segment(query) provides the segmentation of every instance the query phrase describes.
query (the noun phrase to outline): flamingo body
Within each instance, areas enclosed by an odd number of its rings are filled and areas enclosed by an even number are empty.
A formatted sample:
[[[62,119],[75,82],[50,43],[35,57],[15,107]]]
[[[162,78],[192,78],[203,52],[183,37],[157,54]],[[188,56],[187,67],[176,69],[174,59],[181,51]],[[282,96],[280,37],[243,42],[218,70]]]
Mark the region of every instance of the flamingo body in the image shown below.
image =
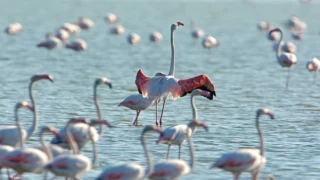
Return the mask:
[[[284,53],[286,52],[282,53],[278,58],[278,61],[281,66],[284,67],[290,67],[294,64],[296,64],[297,60],[296,55],[291,53]]]
[[[38,44],[37,43],[37,47],[41,48],[42,47],[47,48],[45,49],[51,50],[60,46],[61,42],[59,38],[58,40],[58,38],[53,36],[49,36],[46,40],[43,41]]]
[[[309,71],[319,71],[320,69],[320,61],[319,59],[314,57],[313,59],[312,57],[312,60],[307,62],[306,66]]]
[[[112,13],[108,13],[105,18],[105,19],[108,23],[112,24],[118,21],[118,19],[116,15]]]
[[[134,163],[126,163],[128,164],[124,164],[116,166],[111,167],[104,170],[99,176],[96,180],[141,180],[144,178],[145,174],[145,168],[142,166],[138,164]]]
[[[154,165],[154,169],[150,176],[149,175],[149,179],[158,180],[167,180],[176,179],[181,176],[188,174],[191,170],[190,166],[184,161],[183,160],[173,159],[167,159],[169,160],[161,161],[159,162]]]
[[[55,36],[61,40],[64,41],[68,40],[69,36],[69,32],[64,29],[60,29],[56,32]]]
[[[219,45],[219,43],[216,38],[215,38],[212,36],[208,35],[203,39],[202,44],[204,48],[208,48],[208,49]]]
[[[178,125],[166,128],[161,135],[158,140],[157,143],[168,144],[172,144],[179,145],[186,141],[187,137],[189,137],[195,132],[187,126],[188,125],[180,124],[182,125]]]
[[[85,29],[86,30],[92,28],[94,26],[94,22],[90,19],[89,18],[85,18],[81,17],[81,19],[80,17],[77,23],[76,23],[81,29]]]
[[[124,33],[125,31],[124,27],[122,25],[118,25],[116,26],[112,28],[111,27],[110,33],[113,34],[120,35]]]
[[[197,39],[201,38],[204,34],[204,31],[203,30],[199,28],[194,28],[196,29],[192,30],[191,34],[193,38]]]
[[[56,157],[63,154],[67,154],[70,153],[61,147],[57,145],[51,144],[46,146],[48,147],[46,148],[49,148],[52,153],[52,156],[55,157]],[[41,150],[42,151],[44,151],[43,147],[42,146],[38,146],[34,148]]]
[[[75,50],[76,51],[82,51],[87,49],[87,44],[84,40],[80,39],[76,39],[68,43],[66,43],[66,48]]]
[[[163,37],[161,33],[159,32],[152,32],[149,37],[150,37],[150,41],[154,42],[158,42],[162,40]]]
[[[22,31],[23,30],[23,26],[19,23],[16,22],[16,23],[9,24],[8,27],[5,28],[5,32],[10,35],[14,35]]]
[[[71,34],[76,34],[80,32],[80,28],[77,24],[65,23],[59,28],[62,29],[63,29],[67,31]]]
[[[119,105],[120,106],[124,106],[130,108],[128,109],[137,110],[144,110],[153,105],[154,101],[143,97],[141,94],[132,94],[124,99]]]
[[[6,145],[14,147],[17,147],[19,145],[20,141],[20,134],[19,130],[17,126],[2,126],[4,127],[0,127],[0,144],[2,145]],[[22,129],[22,136],[25,141],[27,137],[27,131],[24,129]]]
[[[261,21],[257,24],[259,25],[257,26],[260,31],[269,31],[271,27],[271,24],[269,22]]]
[[[130,45],[135,45],[139,43],[141,38],[140,37],[138,34],[134,33],[130,33],[127,38],[128,43],[132,44]]]

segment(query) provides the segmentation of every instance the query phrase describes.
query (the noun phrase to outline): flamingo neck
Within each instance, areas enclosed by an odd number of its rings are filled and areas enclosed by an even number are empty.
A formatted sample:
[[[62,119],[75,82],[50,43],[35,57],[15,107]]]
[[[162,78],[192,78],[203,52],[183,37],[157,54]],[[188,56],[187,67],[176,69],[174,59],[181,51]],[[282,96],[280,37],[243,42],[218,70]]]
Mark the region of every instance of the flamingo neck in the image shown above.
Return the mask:
[[[97,93],[97,86],[99,86],[95,84],[94,87],[94,101],[95,105],[98,118],[98,120],[102,120],[102,115],[100,106],[99,99]],[[99,127],[98,133],[100,137],[101,136],[103,132],[103,126],[100,122]]]
[[[259,119],[259,115],[256,119],[256,126],[258,133],[260,141],[260,155],[263,156],[264,156],[264,143],[263,134],[261,129]]]
[[[33,122],[31,126],[27,130],[27,134],[26,139],[28,139],[34,132],[37,127],[38,120],[38,116],[37,107],[33,94],[33,85],[34,81],[31,81],[29,85],[29,95],[33,108]]]
[[[283,34],[281,30],[279,31],[280,35],[280,40],[278,42],[278,46],[276,55],[278,60],[279,60],[281,53],[281,47],[283,38]]]
[[[15,108],[14,113],[16,124],[17,128],[18,126],[18,130],[20,141],[20,147],[23,148],[24,144],[24,142],[22,134],[22,128],[19,120],[18,113],[18,108]]]
[[[71,123],[68,123],[68,124],[66,128],[66,134],[69,146],[71,151],[73,151],[73,154],[79,154],[79,150],[78,146],[75,141],[70,131],[70,127]]]
[[[194,96],[192,96],[191,99],[191,103],[193,115],[193,120],[197,120],[198,119],[198,115],[196,106],[194,102]]]
[[[49,160],[53,158],[52,152],[50,148],[47,148],[49,147],[45,144],[44,139],[44,135],[43,137],[44,133],[43,130],[40,134],[40,138],[41,146],[44,152],[48,157]]]
[[[145,144],[144,134],[142,134],[140,139],[141,141],[142,147],[143,145],[144,152],[147,162],[147,170],[145,176],[145,177],[149,177],[149,174],[150,176],[153,170],[151,155],[152,154],[148,152],[150,151],[148,151],[146,143]]]
[[[194,150],[193,143],[190,135],[188,138],[189,151],[190,155],[190,160],[189,165],[192,170],[194,166]]]
[[[96,144],[93,138],[92,127],[93,126],[89,126],[88,128],[88,132],[90,139],[90,140],[92,144],[92,150],[93,154],[92,165],[93,166],[95,165],[98,157],[97,158],[98,154]]]
[[[169,76],[174,76],[175,66],[175,54],[174,39],[174,31],[175,30],[171,29],[171,62],[170,69],[168,75]]]

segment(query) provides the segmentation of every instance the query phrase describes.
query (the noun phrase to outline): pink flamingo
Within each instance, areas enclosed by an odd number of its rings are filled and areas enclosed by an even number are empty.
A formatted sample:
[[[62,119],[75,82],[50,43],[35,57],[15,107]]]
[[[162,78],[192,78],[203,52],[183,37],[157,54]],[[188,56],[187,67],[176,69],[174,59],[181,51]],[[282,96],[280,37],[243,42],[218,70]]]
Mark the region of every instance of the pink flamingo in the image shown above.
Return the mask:
[[[22,31],[23,30],[23,26],[19,23],[16,22],[16,23],[9,24],[8,27],[5,28],[5,32],[10,35],[15,35]]]
[[[287,43],[281,42],[280,44],[282,52],[283,51],[289,53],[293,53],[293,55],[296,51],[296,49],[297,49],[295,44],[289,41],[285,42]],[[276,41],[276,43],[274,43],[273,48],[274,51],[277,51],[279,45]]]
[[[25,140],[29,139],[35,130],[37,126],[38,120],[38,115],[36,102],[33,95],[33,86],[35,82],[42,80],[48,80],[52,82],[53,82],[53,76],[45,74],[38,74],[40,75],[36,75],[32,76],[29,85],[29,96],[33,106],[34,111],[33,112],[33,119],[32,126],[26,130],[25,129],[21,129],[23,138]],[[20,139],[19,134],[19,130],[17,126],[2,126],[0,129],[0,144],[5,145],[7,145],[15,147],[19,144]]]
[[[84,40],[80,39],[76,39],[74,40],[66,43],[65,47],[69,49],[73,49],[75,51],[82,51],[87,49],[87,44]]]
[[[199,28],[196,27],[194,22],[192,20],[191,23],[191,34],[194,39],[198,39],[202,37],[204,34],[203,30]]]
[[[92,161],[87,157],[83,155],[79,154],[79,150],[77,145],[74,139],[74,135],[71,134],[70,129],[70,125],[74,123],[80,124],[86,124],[90,126],[90,127],[97,124],[101,124],[101,123],[109,126],[108,122],[104,120],[94,120],[90,122],[90,124],[89,125],[86,119],[80,118],[73,118],[68,121],[66,128],[66,132],[68,141],[70,145],[70,148],[73,152],[73,154],[66,154],[55,157],[54,159],[45,166],[45,169],[55,174],[55,176],[62,176],[68,178],[76,178],[82,174],[85,173],[89,172],[95,164],[96,163],[97,155],[96,145],[92,135],[91,128],[87,128],[88,132],[86,133],[89,134],[92,145],[93,159]],[[78,137],[76,138],[80,138],[82,137]]]
[[[117,16],[116,15],[112,13],[108,13],[105,17],[105,19],[109,24],[113,24],[117,22],[118,20]]]
[[[262,115],[268,115],[271,119],[275,119],[273,114],[270,110],[265,108],[262,108],[257,110],[256,117],[256,127],[258,131],[260,142],[260,148],[258,149],[252,148],[248,148],[240,149],[234,152],[224,154],[219,158],[216,161],[211,167],[212,168],[218,168],[223,169],[230,172],[234,174],[234,180],[238,180],[241,173],[244,172],[250,172],[252,175],[252,179],[254,180],[258,180],[258,176],[259,172],[263,167],[266,161],[264,154],[265,151],[263,138],[262,131],[260,127],[259,118]]]
[[[34,109],[31,104],[28,103],[24,101],[17,103],[15,109],[16,110],[15,114],[16,114],[15,118],[17,125],[18,128],[20,132],[20,140],[21,148],[15,149],[16,150],[10,152],[6,155],[2,157],[0,162],[1,162],[3,166],[8,167],[14,169],[18,174],[15,176],[20,176],[24,173],[27,172],[40,173],[44,172],[43,166],[49,161],[48,155],[40,150],[39,149],[31,148],[25,148],[24,145],[24,140],[22,135],[21,126],[18,118],[17,111],[20,107],[24,107],[34,111]]]
[[[260,21],[257,26],[260,31],[269,31],[271,28],[271,24],[269,22],[261,21]]]
[[[43,41],[37,44],[37,47],[40,48],[46,48],[48,51],[47,50],[48,54],[47,54],[49,57],[49,51],[54,49],[60,47],[61,43],[61,40],[58,38],[54,36],[51,36],[49,35],[46,40]]]
[[[159,180],[174,179],[178,179],[182,176],[187,174],[191,171],[194,166],[194,150],[192,142],[190,135],[188,138],[187,136],[189,147],[190,156],[190,160],[189,164],[186,162],[182,160],[178,159],[169,159],[163,160],[159,162],[154,165],[153,171],[149,177],[149,179]],[[198,126],[203,127],[207,130],[207,126],[202,122],[198,120],[193,120],[195,121],[191,121],[190,126]]]
[[[58,30],[57,30],[56,34],[54,35],[62,41],[65,42],[68,40],[69,36],[69,32],[64,29],[60,29]]]
[[[68,23],[64,23],[60,28],[61,29],[63,29],[67,31],[71,34],[75,34],[79,33],[81,29],[80,28],[77,24]]]
[[[277,32],[271,32],[273,33],[268,33],[268,37],[267,35],[268,40],[273,41],[278,41],[280,38],[280,34]]]
[[[314,83],[316,79],[316,72],[320,70],[320,60],[318,58],[314,57],[313,59],[312,57],[312,60],[307,62],[306,67],[309,71],[314,71]]]
[[[174,144],[179,146],[179,154],[178,159],[180,159],[181,151],[181,146],[187,139],[189,137],[196,131],[196,123],[191,122],[187,124],[189,125],[178,125],[166,128],[160,136],[157,142],[157,144],[161,143],[164,144],[168,144],[167,159],[169,158],[169,154],[171,145]],[[193,120],[191,121],[196,121],[198,118],[197,114],[197,110],[194,101],[194,96],[200,96],[209,97],[210,93],[206,91],[203,91],[199,89],[194,89],[196,90],[193,90],[190,97],[191,97],[191,103],[193,114]],[[203,124],[202,124],[205,129],[207,127]]]
[[[111,28],[110,32],[111,34],[120,35],[124,33],[125,31],[124,27],[122,25],[118,25],[116,26],[112,28]]]
[[[73,125],[69,128],[77,144],[79,149],[82,149],[89,141],[90,143],[90,137],[88,134],[88,128],[91,128],[91,132],[93,137],[93,142],[97,142],[100,136],[102,136],[103,129],[101,125],[97,133],[97,130],[93,127],[91,127],[87,124],[82,123],[78,123]],[[112,89],[112,85],[110,80],[106,78],[102,77],[103,78],[97,78],[94,83],[93,89],[94,95],[93,94],[98,119],[102,120],[102,115],[101,111],[98,97],[97,92],[97,87],[102,84],[108,85],[110,89],[111,87]],[[69,143],[66,136],[66,127],[61,129],[60,128],[60,132],[56,131],[55,136],[51,141],[51,144],[56,144],[64,148],[70,148]],[[110,123],[108,127],[111,127]]]
[[[74,24],[76,24],[82,29],[87,30],[93,27],[94,26],[94,22],[90,19],[88,18],[80,17],[79,20]]]
[[[140,41],[140,36],[138,34],[134,33],[130,33],[127,37],[127,40],[129,44],[134,45],[138,44]]]
[[[150,39],[150,41],[154,42],[158,42],[162,40],[163,38],[162,34],[160,32],[154,31],[156,32],[152,32],[149,37]]]
[[[162,132],[160,128],[153,126],[147,125],[149,126],[145,126],[142,132],[140,137],[141,143],[143,147],[147,162],[147,166],[146,170],[142,165],[135,163],[128,163],[111,167],[104,169],[97,179],[98,180],[112,180],[119,179],[136,180],[140,180],[144,179],[150,175],[152,171],[152,163],[151,154],[147,149],[147,145],[146,145],[144,136],[147,132],[151,131],[155,132],[160,133]]]
[[[143,97],[147,97],[156,100],[156,107],[159,99],[163,98],[163,105],[160,117],[160,127],[162,124],[162,118],[166,101],[168,95],[171,94],[174,100],[179,97],[182,97],[189,93],[194,89],[200,89],[208,91],[211,93],[209,99],[213,100],[213,95],[215,95],[215,91],[214,86],[208,76],[204,74],[192,78],[181,80],[174,78],[175,61],[174,54],[174,40],[173,33],[175,29],[180,26],[184,24],[180,22],[175,23],[177,24],[172,24],[171,29],[171,47],[172,51],[171,60],[171,64],[170,69],[168,75],[164,75],[152,77],[149,77],[144,74],[141,69],[137,73],[135,82],[138,88],[139,93],[143,94]],[[157,118],[156,120],[156,125],[158,125]]]
[[[292,37],[297,40],[303,40],[305,38],[305,34],[302,32],[294,32],[296,31],[292,32]]]
[[[297,60],[296,55],[294,54],[285,52],[281,53],[281,46],[280,44],[282,43],[283,35],[282,30],[278,28],[275,28],[269,32],[269,34],[275,32],[280,32],[280,40],[278,42],[278,48],[276,54],[277,59],[279,64],[283,67],[288,67],[288,73],[286,85],[286,88],[288,88],[289,77],[290,73],[290,69],[292,65],[296,64]]]

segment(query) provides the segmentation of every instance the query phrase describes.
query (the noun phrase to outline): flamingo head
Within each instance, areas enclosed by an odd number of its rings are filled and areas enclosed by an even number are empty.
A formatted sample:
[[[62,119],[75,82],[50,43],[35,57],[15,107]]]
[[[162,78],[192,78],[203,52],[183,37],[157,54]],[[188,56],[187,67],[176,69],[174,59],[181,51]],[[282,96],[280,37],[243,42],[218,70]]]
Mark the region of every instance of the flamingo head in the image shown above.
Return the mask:
[[[265,114],[263,115],[267,115],[272,119],[274,119],[274,115],[272,111],[266,108],[261,108],[257,110],[257,118],[262,115]]]
[[[171,29],[172,31],[176,30],[178,26],[183,26],[185,25],[181,22],[177,22],[177,23],[171,25]]]
[[[42,127],[40,133],[48,132],[54,134],[56,136],[60,134],[58,132],[54,127],[46,125]]]
[[[48,80],[52,82],[53,82],[54,79],[52,75],[46,74],[39,74],[32,76],[31,81],[32,82],[39,81],[37,80],[42,80],[45,79],[43,80]]]
[[[276,28],[271,30],[270,30],[268,34],[268,37],[271,37],[271,34],[274,32],[278,32],[282,33],[282,30],[280,28]]]
[[[97,78],[95,82],[95,86],[97,86],[101,84],[105,84],[108,85],[111,89],[112,87],[111,80],[107,79],[109,78],[102,77],[101,78]]]
[[[110,128],[114,127],[106,120],[91,120],[90,122],[90,126],[99,125],[99,124],[106,125]]]
[[[188,125],[190,127],[195,127],[193,126],[198,127],[203,127],[205,130],[206,131],[208,132],[208,126],[203,122],[199,120],[195,120],[191,121]]]
[[[23,108],[23,107],[28,109],[32,111],[33,111],[33,107],[32,104],[29,103],[25,101],[20,101],[22,102],[19,102],[16,104],[15,109]]]
[[[162,133],[162,131],[159,127],[152,125],[146,125],[143,130],[141,134],[143,135],[144,134],[147,132],[152,131],[160,133]]]

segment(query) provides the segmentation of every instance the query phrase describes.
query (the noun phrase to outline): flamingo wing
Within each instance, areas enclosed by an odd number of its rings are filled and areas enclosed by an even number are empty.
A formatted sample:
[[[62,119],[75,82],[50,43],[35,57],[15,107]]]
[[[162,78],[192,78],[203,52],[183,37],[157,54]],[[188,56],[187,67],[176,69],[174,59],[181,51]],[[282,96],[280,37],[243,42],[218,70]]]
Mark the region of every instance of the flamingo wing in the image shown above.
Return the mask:
[[[154,165],[154,170],[149,177],[149,179],[156,179],[154,180],[161,179],[177,179],[177,178],[186,174],[190,172],[190,170],[191,170],[189,166],[185,161],[176,159],[171,159],[167,160],[161,161]]]
[[[97,179],[98,180],[129,180],[134,179],[136,180],[143,179],[144,175],[145,175],[145,171],[144,167],[138,164],[134,163],[126,163],[128,164],[123,164],[107,168],[101,173]]]

